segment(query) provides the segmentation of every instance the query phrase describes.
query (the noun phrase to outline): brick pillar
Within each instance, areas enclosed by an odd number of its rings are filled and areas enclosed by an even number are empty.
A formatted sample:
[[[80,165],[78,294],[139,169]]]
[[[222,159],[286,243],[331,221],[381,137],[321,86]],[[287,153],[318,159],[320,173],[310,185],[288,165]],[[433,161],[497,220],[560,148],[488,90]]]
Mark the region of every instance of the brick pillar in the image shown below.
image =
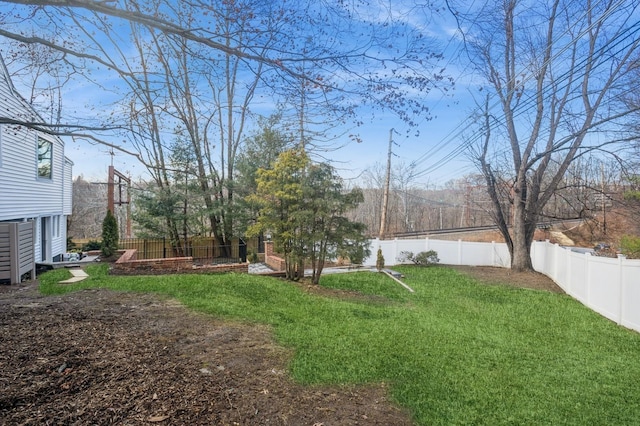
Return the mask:
[[[273,242],[271,241],[265,241],[264,244],[265,251],[265,255],[266,257],[273,256]]]

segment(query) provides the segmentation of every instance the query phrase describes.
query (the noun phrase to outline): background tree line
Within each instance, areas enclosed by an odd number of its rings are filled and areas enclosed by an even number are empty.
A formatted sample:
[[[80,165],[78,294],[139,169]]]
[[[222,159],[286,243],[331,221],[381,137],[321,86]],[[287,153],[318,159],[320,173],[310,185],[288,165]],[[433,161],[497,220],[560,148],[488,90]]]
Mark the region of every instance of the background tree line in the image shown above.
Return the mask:
[[[417,182],[403,180],[402,170],[406,170],[405,164],[398,164],[392,171],[388,224],[388,234],[492,225],[491,204],[482,176],[472,175],[450,181],[441,187],[429,187]],[[592,158],[575,162],[541,216],[541,221],[569,219],[586,219],[593,243],[607,238],[605,226],[608,212],[610,224],[618,217],[640,223],[640,211],[637,206],[638,177],[613,162],[605,162]],[[182,224],[183,235],[189,236],[206,234],[207,220],[203,211],[205,207],[196,191],[190,192],[189,188],[197,183],[187,175],[176,172],[174,198],[160,200],[154,190],[148,190],[149,184],[141,181],[133,182],[134,237],[142,238],[166,237],[165,216],[172,216],[174,221]],[[246,228],[258,215],[258,208],[244,199],[257,191],[257,172],[259,168],[268,169],[281,153],[295,146],[292,139],[270,127],[276,117],[264,121],[262,132],[251,136],[239,156],[236,179],[239,185],[236,213],[240,232],[244,235]],[[76,238],[98,238],[101,232],[100,221],[106,213],[106,182],[91,183],[80,177],[74,181],[74,211],[69,226],[70,235]],[[362,191],[362,202],[346,213],[349,218],[366,225],[366,235],[376,237],[380,224],[384,175],[382,167],[373,165],[353,187]],[[124,212],[119,209],[119,223],[125,222]]]

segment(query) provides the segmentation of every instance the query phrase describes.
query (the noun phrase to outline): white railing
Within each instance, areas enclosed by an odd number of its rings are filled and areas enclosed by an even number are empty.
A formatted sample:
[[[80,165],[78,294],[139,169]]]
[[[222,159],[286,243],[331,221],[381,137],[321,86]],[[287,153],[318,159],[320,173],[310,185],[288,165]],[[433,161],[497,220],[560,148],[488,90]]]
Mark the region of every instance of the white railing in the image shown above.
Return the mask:
[[[588,253],[577,253],[556,244],[545,242],[533,242],[531,256],[535,270],[548,276],[568,294],[588,307],[619,324],[640,332],[640,260],[631,260],[620,257],[616,259],[592,256]],[[423,251],[436,250],[441,264],[510,267],[510,257],[506,244],[439,240],[426,238],[420,239],[371,240],[371,256],[365,260],[364,265],[375,266],[377,251],[380,247],[387,266],[398,264],[401,251],[410,251],[416,254]]]

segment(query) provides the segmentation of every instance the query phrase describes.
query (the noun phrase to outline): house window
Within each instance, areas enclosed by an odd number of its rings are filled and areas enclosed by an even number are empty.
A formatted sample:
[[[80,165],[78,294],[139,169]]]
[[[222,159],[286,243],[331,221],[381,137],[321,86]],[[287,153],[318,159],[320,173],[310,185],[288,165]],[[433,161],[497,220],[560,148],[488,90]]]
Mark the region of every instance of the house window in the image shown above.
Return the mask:
[[[38,177],[41,178],[52,179],[52,158],[53,144],[45,139],[38,137],[38,159],[37,163],[38,173]]]

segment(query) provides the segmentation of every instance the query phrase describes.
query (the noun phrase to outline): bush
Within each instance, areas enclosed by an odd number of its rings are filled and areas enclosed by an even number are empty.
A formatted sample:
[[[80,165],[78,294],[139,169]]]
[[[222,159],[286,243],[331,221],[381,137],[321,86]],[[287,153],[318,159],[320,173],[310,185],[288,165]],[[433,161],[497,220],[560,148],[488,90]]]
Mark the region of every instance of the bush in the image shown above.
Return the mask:
[[[350,265],[362,265],[365,259],[369,257],[370,253],[370,250],[366,244],[361,243],[357,242],[350,241],[342,244],[337,253],[338,256],[344,259],[349,259]]]
[[[250,250],[248,255],[248,259],[250,263],[254,264],[259,262],[259,257],[257,253],[252,250]]]
[[[96,240],[90,240],[82,246],[82,251],[84,251],[101,250],[102,246],[101,242]]]
[[[439,259],[437,255],[437,252],[433,250],[428,250],[430,251],[422,252],[418,253],[413,260],[415,264],[422,266],[430,266],[438,263]]]
[[[414,256],[413,252],[409,251],[401,251],[399,256],[397,257],[397,261],[400,263],[404,263],[413,262],[413,260],[412,260]]]
[[[621,238],[620,244],[621,252],[628,258],[636,259],[640,259],[640,237],[626,235]]]
[[[383,255],[382,252],[381,248],[378,248],[377,254],[376,265],[377,270],[380,271],[383,269],[384,269],[385,264],[385,260]]]
[[[402,251],[398,257],[398,261],[402,263],[409,261],[419,266],[430,266],[438,263],[439,259],[437,256],[437,252],[433,250],[430,250],[425,252],[421,252],[415,255],[409,251]]]

